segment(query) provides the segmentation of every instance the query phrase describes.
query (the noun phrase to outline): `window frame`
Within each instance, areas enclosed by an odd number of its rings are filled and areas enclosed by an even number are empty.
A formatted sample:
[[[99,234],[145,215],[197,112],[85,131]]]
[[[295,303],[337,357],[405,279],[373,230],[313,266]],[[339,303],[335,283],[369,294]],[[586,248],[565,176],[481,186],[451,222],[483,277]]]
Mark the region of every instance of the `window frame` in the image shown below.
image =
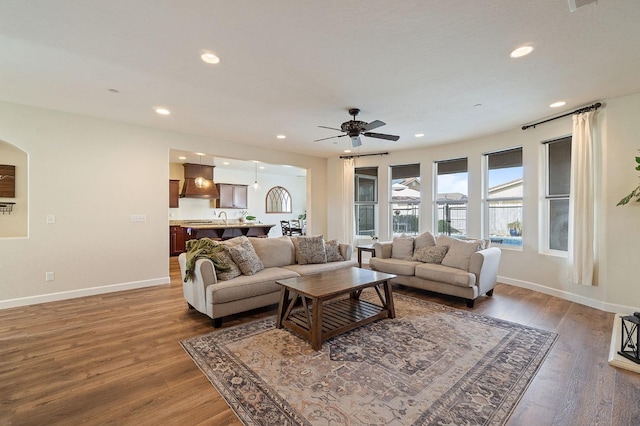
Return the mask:
[[[376,171],[375,175],[358,173],[359,168],[354,168],[354,232],[357,237],[369,237],[378,235],[378,220],[379,216],[378,205],[378,195],[379,187],[378,168],[376,167],[365,167],[359,169],[375,169]],[[371,206],[373,209],[373,235],[364,234],[360,234],[359,219],[359,211],[362,206],[367,207]],[[359,199],[359,181],[362,179],[373,180],[373,200],[361,201]]]
[[[524,245],[524,231],[522,227],[524,223],[524,216],[525,212],[524,205],[524,165],[523,155],[524,151],[522,146],[517,146],[483,154],[484,156],[484,171],[483,206],[484,211],[483,230],[484,237],[490,240],[492,245],[507,249],[521,251]],[[498,170],[499,167],[491,168],[491,164],[490,156],[495,155],[506,154],[520,150],[520,165],[523,169],[523,172],[521,177],[522,195],[518,197],[514,196],[494,197],[490,197],[489,192],[490,189],[489,176],[491,170]],[[520,236],[520,244],[506,244],[502,242],[498,242],[496,238],[491,240],[491,207],[491,203],[496,202],[519,202],[520,206]],[[508,238],[514,237],[511,235],[507,235]]]
[[[545,254],[562,257],[568,257],[568,250],[562,250],[551,248],[551,201],[566,200],[568,204],[570,201],[570,189],[568,194],[550,194],[550,167],[549,148],[552,144],[564,141],[568,141],[571,149],[572,141],[572,135],[568,134],[563,136],[547,140],[542,142],[545,170],[543,178],[544,180],[544,192],[543,196],[544,204],[544,218],[541,242],[541,252]],[[569,171],[571,170],[571,158],[569,155]],[[567,224],[569,220],[569,212],[567,207]],[[569,172],[568,183],[570,186],[570,172]]]
[[[455,238],[466,238],[468,235],[469,222],[468,211],[469,202],[468,198],[469,186],[469,168],[468,166],[469,160],[468,156],[444,160],[434,161],[433,170],[433,221],[434,233],[438,235],[446,235]],[[451,171],[448,173],[442,173],[442,175],[449,174],[466,173],[466,190],[467,194],[462,194],[467,198],[463,201],[459,201],[452,200],[448,203],[439,201],[438,198],[439,193],[438,190],[441,174],[439,172],[440,165],[449,163],[455,169],[455,164],[458,163],[462,164],[464,161],[464,172],[460,171],[459,172]],[[464,205],[464,219],[465,225],[463,234],[453,234],[440,231],[439,220],[439,212],[441,207],[446,210],[446,205]]]
[[[410,178],[416,178],[421,185],[421,180],[420,171],[421,167],[420,163],[414,163],[410,164],[405,164],[389,166],[389,174],[390,178],[389,183],[389,227],[392,236],[400,235],[404,234],[416,236],[420,234],[420,209],[421,199],[416,200],[404,201],[393,200],[393,190],[394,180]],[[396,217],[400,217],[401,213],[395,214],[400,211],[405,210],[412,212],[414,214],[404,215],[409,217],[410,222],[412,217],[416,217],[417,222],[414,230],[408,229],[397,232],[394,228],[394,224]],[[400,206],[404,206],[404,209],[394,208],[394,205]]]

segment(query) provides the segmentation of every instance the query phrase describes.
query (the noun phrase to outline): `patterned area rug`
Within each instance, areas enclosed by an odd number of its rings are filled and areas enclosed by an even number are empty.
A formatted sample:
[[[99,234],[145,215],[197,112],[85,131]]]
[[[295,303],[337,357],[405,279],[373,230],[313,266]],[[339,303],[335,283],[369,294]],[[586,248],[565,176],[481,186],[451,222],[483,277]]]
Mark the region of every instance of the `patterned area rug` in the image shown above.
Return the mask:
[[[557,334],[397,294],[394,298],[397,318],[380,320],[324,342],[321,351],[312,351],[310,344],[289,331],[275,328],[275,316],[183,341],[180,343],[245,425],[499,425],[505,422],[528,386],[557,338]],[[362,297],[376,299],[375,292]]]

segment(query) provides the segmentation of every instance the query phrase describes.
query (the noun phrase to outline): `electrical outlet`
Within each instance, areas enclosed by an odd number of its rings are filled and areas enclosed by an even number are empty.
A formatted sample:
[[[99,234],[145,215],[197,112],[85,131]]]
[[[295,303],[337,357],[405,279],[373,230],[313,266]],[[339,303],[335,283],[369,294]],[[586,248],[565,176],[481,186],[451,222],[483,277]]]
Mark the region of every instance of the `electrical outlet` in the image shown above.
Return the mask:
[[[54,281],[55,277],[54,272],[46,272],[45,275],[45,281],[47,282]]]
[[[135,215],[131,215],[131,222],[146,222],[147,217],[143,214],[139,214]]]
[[[51,214],[50,214],[46,216],[46,223],[49,224],[55,224],[55,215]]]

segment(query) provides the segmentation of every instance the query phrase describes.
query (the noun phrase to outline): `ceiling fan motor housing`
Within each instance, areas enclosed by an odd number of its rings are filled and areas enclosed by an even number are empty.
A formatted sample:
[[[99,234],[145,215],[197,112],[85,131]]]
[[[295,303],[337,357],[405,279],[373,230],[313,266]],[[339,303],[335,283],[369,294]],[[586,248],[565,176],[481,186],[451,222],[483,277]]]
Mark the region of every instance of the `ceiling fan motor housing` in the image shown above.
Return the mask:
[[[352,120],[342,123],[341,128],[342,131],[347,133],[356,132],[360,133],[360,132],[364,131],[365,126],[369,123],[367,123],[362,121],[353,120]]]

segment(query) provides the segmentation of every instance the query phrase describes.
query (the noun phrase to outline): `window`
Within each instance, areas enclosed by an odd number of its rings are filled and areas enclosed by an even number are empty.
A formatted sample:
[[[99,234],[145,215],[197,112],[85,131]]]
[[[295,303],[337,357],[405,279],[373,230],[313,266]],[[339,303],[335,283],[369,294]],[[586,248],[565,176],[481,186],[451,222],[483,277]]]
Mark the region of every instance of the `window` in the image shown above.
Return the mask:
[[[391,192],[390,207],[391,227],[393,234],[402,234],[417,235],[419,231],[420,188],[420,164],[391,166]]]
[[[487,183],[485,197],[487,211],[485,227],[492,243],[507,246],[522,247],[523,182],[522,147],[486,154],[486,169]]]
[[[569,208],[571,165],[571,136],[562,138],[545,143],[546,162],[547,166],[546,181],[546,191],[547,237],[547,250],[566,252],[568,248],[568,230]]]
[[[465,237],[467,234],[467,217],[468,185],[467,158],[458,159],[436,162],[436,206],[437,212],[435,216],[437,221],[436,228],[438,233],[449,235],[456,237]]]
[[[377,181],[378,170],[375,168],[357,168],[354,170],[355,180],[354,192],[355,200],[355,219],[356,235],[361,236],[373,236],[377,235],[376,228],[377,219],[376,218],[378,186]]]

